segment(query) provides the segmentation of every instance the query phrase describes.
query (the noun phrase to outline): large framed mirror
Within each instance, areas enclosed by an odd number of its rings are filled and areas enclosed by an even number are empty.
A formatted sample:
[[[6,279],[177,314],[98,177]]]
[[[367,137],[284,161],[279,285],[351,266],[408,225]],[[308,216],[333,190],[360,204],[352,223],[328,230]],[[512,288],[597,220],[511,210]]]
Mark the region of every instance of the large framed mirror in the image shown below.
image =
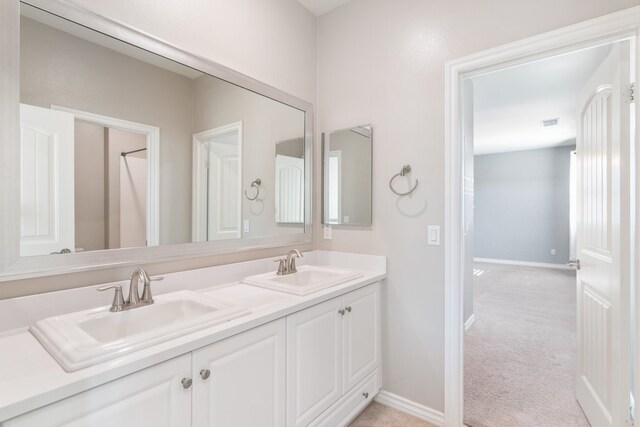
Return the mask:
[[[362,125],[336,131],[323,133],[323,224],[330,225],[367,226],[372,225],[372,152],[373,130],[371,125]]]
[[[18,180],[9,191],[19,192],[19,206],[2,206],[8,217],[17,212],[14,223],[18,245],[5,248],[13,253],[13,259],[0,273],[0,281],[21,276],[58,273],[101,266],[149,262],[164,259],[310,242],[312,105],[304,101],[207,60],[194,56],[132,29],[57,0],[27,0],[20,3],[19,94],[19,141],[15,159],[2,159],[4,164],[19,164]]]

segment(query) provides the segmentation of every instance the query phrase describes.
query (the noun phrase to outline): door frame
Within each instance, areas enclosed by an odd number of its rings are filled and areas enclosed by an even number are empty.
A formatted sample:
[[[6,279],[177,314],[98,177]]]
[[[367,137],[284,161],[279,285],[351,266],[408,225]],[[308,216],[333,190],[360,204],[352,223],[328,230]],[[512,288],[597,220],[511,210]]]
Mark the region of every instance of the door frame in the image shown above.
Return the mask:
[[[463,318],[464,298],[464,194],[463,185],[464,163],[464,150],[462,109],[463,79],[569,52],[625,40],[630,40],[632,63],[636,66],[632,70],[631,79],[636,82],[636,94],[640,61],[640,5],[556,30],[449,61],[445,65],[445,228],[444,232],[445,246],[445,329],[444,374],[445,426],[458,427],[463,425],[464,363],[464,322]],[[636,250],[631,284],[636,281],[640,257]],[[638,147],[640,140],[640,126],[636,126],[633,140]],[[640,149],[635,151],[635,171],[640,167]],[[635,229],[639,230],[640,214],[635,209]],[[636,96],[636,123],[640,123],[640,111]],[[636,291],[636,314],[640,309],[640,297]],[[636,198],[640,197],[640,187],[635,185]],[[637,399],[640,385],[637,380],[635,394]],[[636,232],[636,246],[640,243]],[[636,334],[640,340],[640,331],[636,330]],[[640,373],[636,372],[636,378],[640,378]],[[633,172],[630,179],[635,180]]]
[[[93,123],[107,127],[146,135],[147,147],[147,221],[146,226],[147,246],[156,246],[160,244],[159,200],[159,164],[160,128],[144,124],[111,117],[94,113],[52,104],[50,109],[55,110],[68,112],[74,114],[76,119]]]

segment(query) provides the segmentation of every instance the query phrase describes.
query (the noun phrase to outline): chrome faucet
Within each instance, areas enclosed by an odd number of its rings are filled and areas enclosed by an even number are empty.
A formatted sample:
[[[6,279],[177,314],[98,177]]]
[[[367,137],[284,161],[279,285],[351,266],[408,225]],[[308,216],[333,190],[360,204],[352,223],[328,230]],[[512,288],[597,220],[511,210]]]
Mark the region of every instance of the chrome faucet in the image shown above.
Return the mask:
[[[286,258],[280,259],[275,260],[274,262],[278,262],[279,264],[278,270],[276,274],[279,275],[285,275],[290,274],[298,272],[297,271],[295,260],[297,258],[301,258],[304,256],[296,249],[292,249],[294,250],[289,251]]]
[[[144,269],[138,268],[130,275],[129,293],[127,299],[124,301],[121,285],[112,285],[103,287],[96,289],[99,291],[105,291],[111,289],[115,289],[114,299],[109,311],[114,312],[124,311],[138,307],[153,304],[154,302],[150,288],[151,281],[158,281],[163,280],[163,277],[158,277],[150,278]],[[139,283],[141,279],[144,285],[142,295],[140,297],[139,288]]]

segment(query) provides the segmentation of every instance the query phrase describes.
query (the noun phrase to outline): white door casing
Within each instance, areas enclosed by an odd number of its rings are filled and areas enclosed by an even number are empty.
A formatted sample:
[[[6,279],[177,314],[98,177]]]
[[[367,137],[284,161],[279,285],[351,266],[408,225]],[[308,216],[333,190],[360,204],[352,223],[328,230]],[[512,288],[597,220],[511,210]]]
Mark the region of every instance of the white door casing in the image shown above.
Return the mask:
[[[444,290],[445,294],[445,334],[444,375],[445,427],[459,427],[463,425],[464,367],[463,353],[464,331],[463,311],[464,297],[464,247],[463,232],[464,228],[463,189],[464,143],[463,139],[462,88],[464,80],[469,77],[555,55],[623,40],[632,40],[639,52],[638,37],[640,29],[640,5],[606,15],[482,51],[446,62],[445,67],[445,172],[446,179],[444,240],[445,260]],[[640,165],[640,156],[636,155],[635,166]],[[636,216],[636,224],[640,223],[640,216]],[[637,82],[638,65],[634,74]],[[640,66],[640,58],[636,58],[636,63]],[[640,135],[636,126],[636,138]],[[640,297],[636,305],[640,307]]]
[[[193,189],[192,242],[233,239],[241,238],[242,203],[242,122],[238,122],[205,131],[193,135]]]
[[[281,426],[285,424],[285,319],[280,319],[193,352],[193,427],[223,427],[227,426],[242,427]],[[208,379],[206,374],[200,371],[208,369]]]
[[[629,418],[630,367],[629,360],[629,320],[630,190],[629,184],[630,164],[630,105],[623,92],[629,80],[629,42],[621,42],[612,46],[611,52],[590,78],[578,94],[577,173],[578,190],[577,195],[577,255],[582,267],[577,272],[577,398],[593,427],[620,426]]]
[[[57,105],[51,105],[52,110],[67,112],[73,114],[75,119],[88,122],[108,128],[121,130],[145,135],[147,151],[146,152],[146,213],[146,242],[147,246],[156,246],[160,245],[160,209],[159,205],[160,179],[160,128],[141,123],[125,120],[81,110]]]
[[[21,151],[20,155],[21,165],[20,190],[21,202],[21,227],[20,256],[44,255],[67,249],[73,252],[75,248],[74,193],[74,115],[67,113],[29,105],[20,104]]]

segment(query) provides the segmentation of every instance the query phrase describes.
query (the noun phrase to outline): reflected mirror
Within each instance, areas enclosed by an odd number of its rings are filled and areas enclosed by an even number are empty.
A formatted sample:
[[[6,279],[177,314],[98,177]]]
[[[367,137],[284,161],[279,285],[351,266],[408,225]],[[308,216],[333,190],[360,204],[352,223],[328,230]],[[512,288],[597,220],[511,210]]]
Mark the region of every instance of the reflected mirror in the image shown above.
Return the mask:
[[[371,225],[372,221],[372,128],[369,124],[323,134],[323,223],[334,225]]]
[[[306,176],[305,111],[301,110],[22,3],[20,24],[21,226],[20,256],[25,256],[286,235],[305,233]]]

